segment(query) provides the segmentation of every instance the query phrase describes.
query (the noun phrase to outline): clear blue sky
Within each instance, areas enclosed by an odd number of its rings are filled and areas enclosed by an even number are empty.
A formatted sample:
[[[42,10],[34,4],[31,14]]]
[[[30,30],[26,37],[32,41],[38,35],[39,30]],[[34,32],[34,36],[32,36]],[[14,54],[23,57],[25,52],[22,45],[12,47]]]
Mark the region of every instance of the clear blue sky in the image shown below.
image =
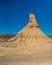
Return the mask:
[[[0,0],[0,34],[15,34],[23,28],[29,21],[28,17],[30,12],[30,11],[34,11],[37,21],[40,26],[41,30],[46,34],[52,34],[52,0]]]

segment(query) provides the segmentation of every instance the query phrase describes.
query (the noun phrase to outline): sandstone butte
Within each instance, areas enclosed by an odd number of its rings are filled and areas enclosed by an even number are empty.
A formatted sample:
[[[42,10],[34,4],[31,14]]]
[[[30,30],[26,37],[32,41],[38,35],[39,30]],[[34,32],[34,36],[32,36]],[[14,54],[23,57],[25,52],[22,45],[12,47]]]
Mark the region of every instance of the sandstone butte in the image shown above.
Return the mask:
[[[52,44],[52,39],[48,38],[41,30],[40,27],[37,22],[33,12],[32,11],[29,15],[29,20],[30,20],[28,24],[19,32],[17,34],[15,37],[11,38],[6,42],[1,43],[0,50],[0,56],[7,56],[20,55],[31,54],[35,54],[36,52],[40,52],[45,51],[52,50],[52,46],[51,42]]]

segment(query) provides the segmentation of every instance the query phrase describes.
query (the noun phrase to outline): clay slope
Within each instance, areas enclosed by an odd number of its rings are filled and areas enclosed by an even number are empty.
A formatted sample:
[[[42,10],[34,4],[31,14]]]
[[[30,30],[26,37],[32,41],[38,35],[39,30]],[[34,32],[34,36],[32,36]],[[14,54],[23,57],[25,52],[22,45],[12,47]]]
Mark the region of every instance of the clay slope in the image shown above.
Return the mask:
[[[39,26],[36,21],[34,14],[31,12],[29,16],[30,21],[18,34],[14,37],[8,40],[9,41],[17,41],[17,43],[19,39],[23,44],[23,42],[26,43],[26,41],[31,42],[43,42],[47,41],[47,43],[50,39],[41,31]]]

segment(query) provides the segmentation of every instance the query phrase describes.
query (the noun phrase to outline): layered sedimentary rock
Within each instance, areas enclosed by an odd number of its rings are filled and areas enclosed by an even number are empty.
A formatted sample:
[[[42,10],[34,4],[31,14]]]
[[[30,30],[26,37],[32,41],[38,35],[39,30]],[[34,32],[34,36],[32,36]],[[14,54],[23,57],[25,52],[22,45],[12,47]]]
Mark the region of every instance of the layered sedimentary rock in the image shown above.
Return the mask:
[[[49,41],[50,40],[41,30],[35,18],[34,13],[33,12],[30,13],[29,18],[30,20],[29,23],[14,37],[10,39],[8,41],[16,41],[17,40],[18,43],[18,40],[19,40],[19,43],[21,41],[22,44],[23,42],[26,43],[27,42],[27,43],[29,42],[29,43],[32,42],[35,43],[35,42],[45,42],[45,41]],[[28,41],[28,42],[27,41]]]

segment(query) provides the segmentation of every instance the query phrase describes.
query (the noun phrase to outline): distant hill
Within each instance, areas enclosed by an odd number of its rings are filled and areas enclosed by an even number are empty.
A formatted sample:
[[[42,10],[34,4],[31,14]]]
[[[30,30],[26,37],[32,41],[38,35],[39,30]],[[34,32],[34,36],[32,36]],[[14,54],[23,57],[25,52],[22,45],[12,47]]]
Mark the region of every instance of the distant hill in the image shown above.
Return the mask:
[[[52,35],[46,35],[51,38],[52,38]]]
[[[0,34],[0,41],[6,41],[11,38],[15,36],[17,34]]]
[[[10,38],[15,36],[17,34],[0,34],[0,38]]]

